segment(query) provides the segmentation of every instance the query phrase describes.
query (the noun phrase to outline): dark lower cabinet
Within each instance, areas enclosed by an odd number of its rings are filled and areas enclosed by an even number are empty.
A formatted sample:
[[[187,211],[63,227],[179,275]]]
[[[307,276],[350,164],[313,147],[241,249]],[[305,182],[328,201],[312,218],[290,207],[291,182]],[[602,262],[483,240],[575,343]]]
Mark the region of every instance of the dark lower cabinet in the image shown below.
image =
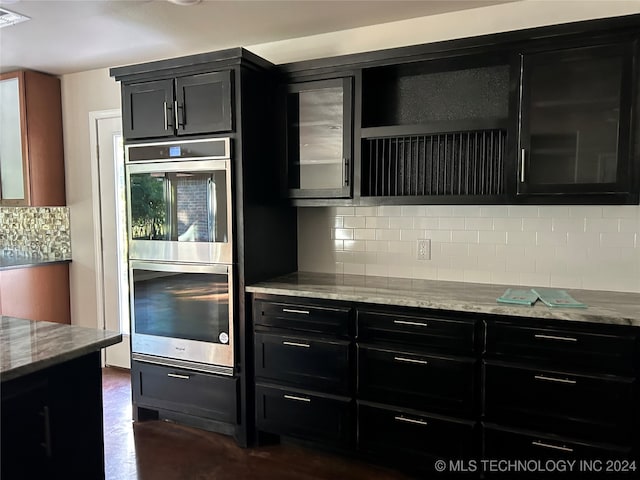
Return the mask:
[[[394,408],[358,402],[358,450],[379,459],[413,470],[435,473],[435,460],[455,460],[475,458],[479,453],[479,425],[474,421],[438,416],[412,410]]]
[[[353,400],[349,398],[325,395],[297,389],[289,389],[259,384],[256,387],[257,415],[257,427],[262,431],[326,444],[333,447],[346,448],[352,448],[354,444],[355,433],[354,429],[355,407]]]
[[[213,374],[137,361],[133,361],[131,369],[134,407],[153,410],[162,412],[161,417],[166,416],[171,417],[172,412],[193,417],[195,419],[206,419],[234,425],[238,423],[238,378]]]

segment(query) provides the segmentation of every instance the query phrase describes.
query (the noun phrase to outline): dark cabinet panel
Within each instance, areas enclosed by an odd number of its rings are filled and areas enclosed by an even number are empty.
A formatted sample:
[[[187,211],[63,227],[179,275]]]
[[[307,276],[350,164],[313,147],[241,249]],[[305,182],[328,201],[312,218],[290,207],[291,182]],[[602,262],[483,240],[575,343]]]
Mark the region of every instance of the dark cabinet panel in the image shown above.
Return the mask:
[[[407,349],[397,350],[370,347],[358,344],[358,395],[362,399],[403,406],[415,409],[470,416],[474,413],[474,395],[476,384],[476,359],[428,355]]]
[[[625,329],[619,329],[614,333],[601,328],[597,331],[588,331],[584,328],[552,328],[547,326],[517,325],[506,322],[496,321],[490,323],[487,329],[486,342],[487,355],[497,358],[526,360],[549,366],[563,365],[600,372],[613,372],[630,375],[634,375],[634,360],[638,347],[638,333]]]
[[[289,84],[286,93],[286,137],[287,185],[290,198],[347,198],[351,196],[352,176],[352,90],[353,79],[349,77],[316,81]]]
[[[133,392],[134,401],[138,406],[165,409],[200,417],[232,423],[238,423],[237,413],[238,383],[236,378],[215,375],[134,361],[132,365],[132,375],[135,380],[132,384],[136,387]]]
[[[632,96],[632,47],[629,42],[524,54],[523,64],[519,178],[518,194],[573,194],[630,193],[632,188],[630,144],[630,131]]]
[[[350,388],[350,341],[323,339],[288,335],[270,334],[255,332],[255,370],[256,378],[270,380],[329,393],[349,394]]]
[[[257,425],[260,430],[271,433],[305,439],[327,444],[338,447],[353,447],[355,434],[354,429],[355,407],[352,401],[347,398],[324,395],[305,391],[274,387],[257,384],[256,389],[257,415]]]
[[[435,416],[419,412],[358,403],[358,449],[379,458],[401,465],[406,468],[432,472],[435,474],[434,463],[435,459],[454,460],[474,458],[478,453],[478,427],[475,422]]]
[[[297,303],[294,299],[290,302],[255,301],[254,324],[261,326],[315,333],[335,335],[345,337],[349,334],[349,322],[351,307],[326,306],[312,305],[301,299]]]
[[[360,309],[357,316],[357,337],[359,341],[378,341],[386,343],[393,342],[405,343],[418,346],[422,348],[464,353],[473,353],[477,339],[475,323],[471,321],[441,318],[430,315],[412,314],[399,308],[397,312],[385,312]]]
[[[176,130],[178,135],[228,131],[232,130],[231,71],[224,71],[177,78],[176,80],[177,124]]]
[[[485,415],[488,420],[498,421],[517,426],[533,428],[573,437],[623,444],[630,443],[634,426],[635,416],[634,409],[638,403],[638,392],[636,379],[629,377],[618,377],[610,375],[595,375],[577,374],[570,371],[548,370],[491,362],[485,362]]]
[[[223,132],[233,130],[231,71],[223,71],[140,83],[123,84],[122,90],[123,102],[123,130],[125,139],[137,139]]]
[[[173,80],[160,80],[148,82],[131,84],[124,84],[122,88],[123,104],[123,136],[128,139],[171,136],[174,130],[175,122],[173,95]]]

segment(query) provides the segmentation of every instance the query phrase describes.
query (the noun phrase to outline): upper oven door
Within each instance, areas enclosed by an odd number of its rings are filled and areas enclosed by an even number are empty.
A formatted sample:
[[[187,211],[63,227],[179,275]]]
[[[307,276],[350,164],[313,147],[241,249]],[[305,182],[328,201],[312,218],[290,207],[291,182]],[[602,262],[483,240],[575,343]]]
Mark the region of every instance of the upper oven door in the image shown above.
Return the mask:
[[[176,261],[231,264],[233,260],[231,183],[230,160],[196,160],[190,161],[130,163],[126,165],[129,249],[129,258],[141,260]]]

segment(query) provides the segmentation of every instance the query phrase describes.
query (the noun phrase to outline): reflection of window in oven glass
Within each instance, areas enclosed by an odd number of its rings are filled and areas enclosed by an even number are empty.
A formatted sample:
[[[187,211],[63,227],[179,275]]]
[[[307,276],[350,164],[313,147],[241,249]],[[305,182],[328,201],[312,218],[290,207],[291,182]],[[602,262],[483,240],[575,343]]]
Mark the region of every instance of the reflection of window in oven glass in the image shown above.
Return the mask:
[[[166,226],[167,210],[167,200],[166,196],[167,186],[167,180],[163,174],[131,174],[130,180],[131,226],[132,239],[161,240],[169,240]]]
[[[229,332],[229,294],[227,277],[213,274],[186,274],[159,272],[134,271],[134,299],[135,333],[192,340],[214,343],[220,343],[220,334]]]

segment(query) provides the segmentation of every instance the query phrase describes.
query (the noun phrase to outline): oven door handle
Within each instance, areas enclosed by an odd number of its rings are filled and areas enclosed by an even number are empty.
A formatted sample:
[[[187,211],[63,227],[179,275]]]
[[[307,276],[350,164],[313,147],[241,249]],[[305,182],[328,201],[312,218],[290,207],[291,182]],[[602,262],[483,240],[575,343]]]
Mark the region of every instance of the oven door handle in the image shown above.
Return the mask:
[[[130,269],[136,270],[159,271],[173,273],[209,273],[225,275],[231,275],[231,266],[224,264],[183,264],[143,261],[130,261]]]

